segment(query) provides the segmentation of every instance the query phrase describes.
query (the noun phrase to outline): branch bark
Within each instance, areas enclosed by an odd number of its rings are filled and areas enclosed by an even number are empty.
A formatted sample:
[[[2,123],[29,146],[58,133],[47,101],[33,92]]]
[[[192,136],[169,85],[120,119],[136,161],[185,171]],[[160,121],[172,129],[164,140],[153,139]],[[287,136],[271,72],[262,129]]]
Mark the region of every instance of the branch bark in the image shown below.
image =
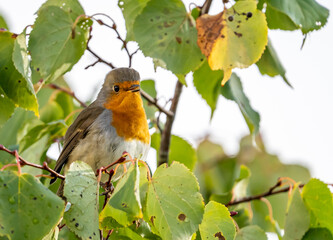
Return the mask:
[[[267,191],[261,194],[256,195],[252,196],[245,197],[237,200],[231,201],[224,206],[230,206],[239,204],[252,201],[255,200],[259,200],[264,197],[270,196],[281,193],[286,192],[287,192],[292,188],[294,188],[294,186],[290,186],[277,190],[274,189],[278,188],[281,184],[280,180],[279,182],[278,180],[277,184],[272,187]],[[305,184],[301,184],[297,187],[302,188],[303,188]]]
[[[51,83],[52,84],[48,84],[47,86],[53,89],[62,91],[63,92],[69,95],[79,102],[79,104],[82,106],[80,107],[86,108],[87,106],[86,104],[76,97],[75,93],[74,92],[67,89],[59,86],[55,84]]]
[[[171,131],[175,116],[180,96],[182,91],[183,85],[181,82],[177,81],[174,94],[171,105],[169,111],[173,113],[173,116],[167,116],[165,126],[161,134],[161,141],[160,145],[159,154],[158,165],[160,165],[168,162],[169,155],[169,151],[171,136]]]
[[[158,111],[165,113],[167,116],[172,117],[174,116],[174,113],[170,111],[165,109],[160,105],[158,103],[156,99],[152,97],[147,93],[144,90],[140,89],[141,96],[146,99],[149,103],[155,106],[160,110]]]
[[[0,143],[0,151],[4,151],[18,158],[19,160],[19,164],[22,166],[27,165],[32,167],[37,168],[48,171],[49,172],[56,177],[64,180],[65,178],[64,176],[56,172],[48,166],[46,162],[43,163],[43,165],[40,165],[28,162],[22,158],[23,157],[17,155],[17,151],[12,151],[8,149],[2,145]],[[5,166],[2,168],[3,169]]]

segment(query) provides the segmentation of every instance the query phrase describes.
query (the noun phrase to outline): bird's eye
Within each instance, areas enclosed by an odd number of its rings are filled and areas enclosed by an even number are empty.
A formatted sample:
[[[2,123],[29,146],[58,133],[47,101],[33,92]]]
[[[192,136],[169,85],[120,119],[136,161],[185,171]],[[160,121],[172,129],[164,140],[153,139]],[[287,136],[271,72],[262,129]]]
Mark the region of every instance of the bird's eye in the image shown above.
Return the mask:
[[[115,85],[114,87],[114,91],[117,92],[119,92],[120,89],[118,85]]]

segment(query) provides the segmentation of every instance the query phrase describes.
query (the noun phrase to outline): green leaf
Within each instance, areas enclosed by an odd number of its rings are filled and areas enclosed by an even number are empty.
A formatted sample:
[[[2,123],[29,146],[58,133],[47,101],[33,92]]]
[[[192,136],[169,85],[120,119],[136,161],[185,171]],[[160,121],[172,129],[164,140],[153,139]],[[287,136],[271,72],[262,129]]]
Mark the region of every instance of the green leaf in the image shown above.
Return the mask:
[[[230,197],[230,192],[236,178],[236,163],[234,159],[224,161],[226,156],[221,146],[212,142],[208,140],[202,141],[197,148],[197,155],[198,161],[195,172],[200,184],[200,192],[203,194],[205,201],[209,201],[213,193],[212,199],[221,202],[227,201]]]
[[[127,41],[133,41],[135,40],[134,36],[133,27],[136,17],[140,14],[146,5],[149,0],[119,0],[118,5],[122,11],[126,26],[127,33],[126,38]]]
[[[166,64],[166,68],[176,74],[185,74],[195,69],[200,65],[204,58],[197,44],[197,31],[195,27],[195,22],[191,15],[187,13],[184,4],[179,0],[150,0],[135,21],[133,26],[135,38],[144,54],[153,58],[160,59]]]
[[[333,238],[331,232],[326,228],[310,228],[309,230],[302,239],[303,240],[312,240],[316,239],[325,240],[333,240]]]
[[[49,142],[49,146],[53,141],[53,140],[59,137],[64,136],[67,126],[62,120],[59,121],[57,121],[45,124],[38,125],[30,130],[26,135],[20,142],[20,151],[23,151],[30,147],[30,146],[38,141],[43,137],[48,134]]]
[[[202,223],[199,226],[200,234],[202,239],[213,240],[218,239],[233,240],[236,232],[236,228],[234,223],[227,208],[223,205],[214,201],[210,201],[205,207],[205,209]]]
[[[245,94],[244,93],[242,85],[239,77],[234,73],[233,73],[230,78],[228,82],[225,86],[221,88],[221,94],[227,99],[235,101],[238,105],[247,124],[249,128],[251,134],[253,135],[257,134],[259,130],[260,118],[259,114],[251,107],[249,100]]]
[[[249,180],[249,185],[247,191],[247,195],[256,195],[267,191],[271,187],[275,185],[279,177],[288,177],[293,179],[297,182],[307,182],[310,178],[310,174],[308,169],[302,166],[293,164],[283,164],[277,156],[269,154],[265,151],[265,147],[260,138],[255,139],[259,146],[262,146],[260,150],[252,145],[252,136],[248,136],[242,139],[240,145],[240,150],[237,157],[238,161],[247,166],[251,171],[251,176]],[[272,224],[267,216],[268,216],[268,209],[266,204],[261,201],[253,201],[251,204],[251,210],[253,213],[252,224],[258,225],[266,231],[275,231],[272,226]],[[274,219],[278,222],[279,225],[284,226],[285,220],[285,215],[288,199],[288,193],[282,193],[270,197],[269,200],[272,206]]]
[[[80,240],[74,233],[69,230],[67,226],[64,226],[59,233],[59,238],[57,239],[62,240]]]
[[[185,80],[186,75],[180,74],[176,74],[176,78],[177,77],[179,82],[183,84],[183,85],[187,87],[188,86],[186,82],[186,78]]]
[[[11,33],[6,31],[0,31],[0,86],[6,94],[14,103],[16,105],[28,110],[34,111],[37,116],[38,114],[38,106],[36,96],[31,83],[28,79],[24,78],[16,68],[13,63],[12,58],[16,58],[13,54],[14,47],[14,43],[17,35]]]
[[[77,24],[74,31],[74,37],[72,34],[72,28],[74,25],[73,17],[67,11],[55,6],[45,6],[38,12],[38,16],[34,25],[34,27],[30,34],[29,43],[29,48],[31,55],[34,68],[38,68],[40,73],[44,80],[49,82],[54,80],[61,76],[68,71],[70,71],[74,64],[80,59],[83,54],[87,44],[89,28],[92,22],[89,20],[84,19]]]
[[[155,234],[153,234],[149,225],[149,224],[142,219],[139,219],[136,223],[131,225],[130,228],[138,234],[145,239],[158,240],[162,239],[161,238],[161,237]]]
[[[266,13],[265,11],[268,27],[271,29],[292,30],[295,30],[300,28],[293,22],[289,16],[284,13],[273,7],[269,4],[267,4],[266,11]]]
[[[21,74],[28,82],[32,82],[29,80],[30,68],[30,64],[29,59],[26,42],[26,35],[24,31],[23,33],[22,33],[16,37],[14,44],[12,59],[14,64],[16,68]],[[32,84],[27,85],[32,93],[33,92],[33,88]]]
[[[192,171],[194,168],[196,161],[196,153],[194,147],[185,140],[177,136],[173,135],[172,134],[171,140],[169,158],[169,164],[170,164],[175,161],[182,163],[188,168]]]
[[[18,150],[18,140],[17,142],[18,133],[21,129],[24,124],[36,118],[32,112],[23,110],[22,108],[16,108],[13,115],[11,117],[3,126],[0,130],[0,134],[1,144],[12,150]],[[0,151],[0,166],[2,166],[9,163],[13,163],[14,161],[14,157],[6,153],[7,152]]]
[[[302,196],[306,206],[311,213],[311,226],[324,227],[329,229],[333,236],[333,208],[332,195],[329,189],[326,184],[317,179],[311,179],[303,188]]]
[[[267,4],[279,11],[287,15],[296,25],[300,27],[303,33],[305,34],[311,31],[319,29],[326,24],[329,14],[329,10],[319,4],[313,0],[267,0]],[[285,23],[285,21],[282,22]]]
[[[39,180],[28,174],[18,174],[17,172],[7,171],[0,171],[0,219],[5,219],[5,221],[1,221],[0,236],[5,235],[9,236],[12,240],[25,238],[28,239],[40,239],[56,226],[61,217],[64,207],[64,202],[57,196],[40,183]]]
[[[25,151],[19,152],[20,156],[26,160],[26,161],[37,164],[43,164],[46,154],[47,151],[50,145],[50,142],[48,145],[49,140],[47,135],[45,135],[37,141],[35,142],[28,148]],[[26,167],[22,169],[22,172],[31,174],[32,175],[37,175],[42,174],[42,170],[37,168],[31,167]]]
[[[85,14],[84,10],[78,0],[60,0],[62,1],[56,0],[48,0],[39,8],[38,12],[38,16],[40,14],[41,10],[49,6],[55,6],[60,8],[69,14],[74,23],[77,18],[78,16],[83,15]]]
[[[249,182],[249,179],[251,175],[251,173],[250,169],[246,166],[242,164],[241,165],[239,170],[239,174],[236,180],[235,179],[235,184],[232,190],[233,196],[234,198],[239,199],[237,198],[242,198],[247,196],[247,190]]]
[[[155,98],[157,97],[157,94],[155,86],[155,81],[153,80],[142,80],[140,84],[142,89],[152,97]],[[142,97],[143,103],[144,108],[148,119],[153,119],[155,118],[155,114],[157,110],[158,109],[154,106],[148,103],[148,101]]]
[[[142,214],[139,187],[140,173],[139,168],[137,162],[135,165],[131,165],[127,172],[121,177],[108,203],[104,209],[101,215],[100,222],[103,222],[104,218],[113,217],[116,221],[125,226],[131,224],[135,220],[144,216]],[[117,210],[118,214],[111,215],[107,214],[109,212],[111,213],[116,211],[113,210]],[[113,229],[107,226],[103,226],[107,229]],[[121,218],[117,218],[119,213],[121,216]],[[110,210],[105,208],[111,208]],[[122,221],[124,217],[125,221]]]
[[[193,74],[193,82],[195,87],[198,92],[207,103],[211,109],[211,117],[212,117],[215,110],[220,92],[221,85],[220,84],[223,78],[223,71],[221,70],[213,71],[209,66],[207,61],[205,61]]]
[[[4,18],[2,18],[4,17],[0,15],[0,28],[1,28],[9,30],[9,28]]]
[[[2,89],[0,85],[0,129],[2,126],[12,115],[14,113],[15,107],[14,103],[8,97],[4,91]]]
[[[177,136],[173,135],[171,137],[169,156],[169,160],[168,162],[169,166],[173,161],[176,161],[183,164],[192,171],[194,168],[197,159],[195,149],[185,140]],[[159,156],[160,140],[160,134],[156,133],[154,133],[151,137],[151,147],[153,147],[157,152],[157,157]]]
[[[240,229],[236,236],[235,240],[267,240],[267,237],[265,233],[259,226],[255,225],[250,225],[252,226],[247,226],[243,228]]]
[[[99,185],[94,173],[89,165],[80,161],[75,161],[70,166],[67,173],[64,188],[64,196],[71,205],[68,211],[65,212],[64,216],[64,220],[69,229],[75,233],[79,237],[85,239],[100,239],[99,235],[98,216],[98,193]]]
[[[241,165],[240,168],[239,177],[235,180],[238,182],[250,177],[251,176],[251,172],[249,168],[244,165]]]
[[[201,222],[204,209],[203,200],[201,195],[199,192],[199,186],[195,177],[185,166],[174,161],[170,167],[168,167],[164,164],[158,167],[149,183],[147,202],[147,221],[152,228],[153,232],[158,234],[164,239],[189,239],[196,231],[200,222]]]
[[[113,240],[120,240],[118,239],[125,240],[142,240],[146,239],[144,238],[129,228],[120,228],[116,230],[112,232],[112,233],[108,239]]]
[[[290,197],[289,200],[284,227],[285,233],[283,237],[284,240],[287,240],[302,239],[302,238],[309,228],[310,224],[310,215],[302,199],[300,191],[297,184],[294,188]]]
[[[58,240],[59,230],[58,226],[55,227],[55,228],[51,230],[48,234],[44,236],[42,240]]]
[[[255,64],[258,66],[259,70],[262,75],[267,75],[271,77],[273,77],[279,75],[282,77],[286,84],[287,83],[290,87],[291,85],[288,81],[285,75],[286,73],[285,69],[280,61],[276,52],[272,45],[271,41],[269,40],[265,50],[259,61]]]

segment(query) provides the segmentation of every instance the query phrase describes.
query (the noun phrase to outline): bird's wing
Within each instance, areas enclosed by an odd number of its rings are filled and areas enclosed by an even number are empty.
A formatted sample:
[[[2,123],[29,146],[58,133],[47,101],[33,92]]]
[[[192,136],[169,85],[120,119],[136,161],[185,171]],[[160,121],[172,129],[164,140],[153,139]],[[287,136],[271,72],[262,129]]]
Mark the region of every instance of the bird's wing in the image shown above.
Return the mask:
[[[70,154],[77,145],[81,139],[84,139],[87,135],[89,131],[89,128],[95,119],[106,109],[102,107],[98,107],[91,105],[84,109],[78,116],[72,124],[68,129],[65,136],[64,144],[63,149],[56,163],[54,170],[59,174],[64,164],[66,164],[68,160]],[[55,178],[51,180],[50,185],[57,179]]]

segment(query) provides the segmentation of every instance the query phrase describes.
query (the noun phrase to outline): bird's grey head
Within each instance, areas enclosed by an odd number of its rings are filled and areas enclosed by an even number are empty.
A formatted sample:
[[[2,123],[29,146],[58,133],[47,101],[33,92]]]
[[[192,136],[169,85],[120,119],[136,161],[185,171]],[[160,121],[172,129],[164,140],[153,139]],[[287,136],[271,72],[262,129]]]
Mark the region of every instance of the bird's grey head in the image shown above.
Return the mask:
[[[98,95],[97,101],[102,102],[103,102],[112,94],[117,90],[117,86],[119,86],[123,84],[121,83],[128,82],[136,82],[136,84],[139,84],[140,80],[140,76],[138,72],[135,70],[131,68],[116,68],[111,71],[106,75],[104,83],[102,88],[99,94]]]

